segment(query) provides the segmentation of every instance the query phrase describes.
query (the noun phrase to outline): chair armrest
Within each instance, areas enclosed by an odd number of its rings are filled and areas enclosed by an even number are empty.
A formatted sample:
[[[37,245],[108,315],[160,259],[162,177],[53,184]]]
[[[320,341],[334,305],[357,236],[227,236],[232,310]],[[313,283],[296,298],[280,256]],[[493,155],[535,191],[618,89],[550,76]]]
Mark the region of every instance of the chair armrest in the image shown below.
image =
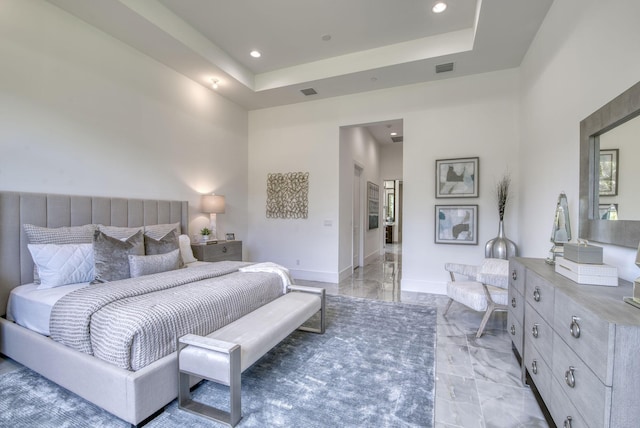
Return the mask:
[[[477,276],[479,270],[479,266],[463,264],[451,263],[445,263],[445,270],[451,273],[452,280],[456,280],[453,274],[457,274],[467,276],[470,280],[475,280]]]
[[[490,285],[504,289],[508,289],[509,284],[507,275],[494,274],[480,273],[477,277],[478,281],[488,285]]]

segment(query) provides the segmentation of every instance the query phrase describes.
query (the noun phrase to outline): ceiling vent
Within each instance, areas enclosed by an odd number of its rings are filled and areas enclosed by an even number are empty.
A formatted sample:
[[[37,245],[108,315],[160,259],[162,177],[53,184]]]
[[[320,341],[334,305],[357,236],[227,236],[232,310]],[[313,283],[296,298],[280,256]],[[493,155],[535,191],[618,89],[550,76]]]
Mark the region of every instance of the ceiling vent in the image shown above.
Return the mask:
[[[451,63],[447,63],[436,65],[436,73],[440,73],[453,71],[454,65],[454,64],[452,61]]]
[[[305,88],[307,89],[302,89],[301,92],[306,96],[314,95],[318,93],[317,92],[315,89],[311,88]]]
[[[392,136],[391,139],[393,143],[398,143],[403,142],[403,136]]]

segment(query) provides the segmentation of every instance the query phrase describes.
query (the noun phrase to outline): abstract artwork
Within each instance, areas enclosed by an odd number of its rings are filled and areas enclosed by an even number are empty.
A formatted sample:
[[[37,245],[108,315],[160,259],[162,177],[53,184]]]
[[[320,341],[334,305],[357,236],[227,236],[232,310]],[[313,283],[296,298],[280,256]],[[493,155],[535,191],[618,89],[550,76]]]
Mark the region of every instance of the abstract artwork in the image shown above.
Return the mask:
[[[599,169],[599,196],[616,196],[618,193],[618,167],[619,149],[606,149],[600,150]]]
[[[308,204],[309,172],[291,172],[289,173],[269,173],[267,179],[267,191],[266,218],[305,219],[308,217]]]
[[[454,244],[477,245],[478,241],[477,223],[478,219],[478,205],[435,205],[435,243]]]
[[[475,197],[479,197],[479,158],[477,157],[468,158],[450,159],[436,160],[436,198],[452,198]]]
[[[368,230],[379,228],[379,186],[371,182],[367,182],[368,211]]]

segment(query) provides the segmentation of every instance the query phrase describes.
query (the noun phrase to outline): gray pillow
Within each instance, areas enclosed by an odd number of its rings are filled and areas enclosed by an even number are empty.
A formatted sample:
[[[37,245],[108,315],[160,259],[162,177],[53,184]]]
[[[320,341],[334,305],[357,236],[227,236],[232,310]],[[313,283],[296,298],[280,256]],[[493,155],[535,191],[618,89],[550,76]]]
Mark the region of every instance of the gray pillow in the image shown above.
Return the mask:
[[[171,232],[167,234],[162,238],[156,239],[150,236],[146,235],[144,237],[145,255],[151,255],[164,254],[179,248],[179,242],[178,235],[176,230],[172,230]]]
[[[145,275],[149,275],[178,269],[179,267],[180,251],[177,249],[164,254],[140,256],[138,255],[128,255],[130,275],[133,278]]]
[[[175,230],[178,236],[181,234],[181,230],[180,223],[176,222],[177,223],[165,224],[149,225],[144,227],[144,234],[156,240],[159,240]]]
[[[54,244],[59,245],[92,243],[94,234],[96,230],[97,226],[93,224],[79,226],[52,228],[42,227],[31,224],[23,224],[23,228],[27,237],[28,244]],[[34,263],[34,284],[40,284],[40,280],[36,266]]]
[[[121,240],[126,240],[130,238],[134,235],[139,231],[143,231],[143,227],[129,227],[111,226],[107,226],[101,224],[97,225],[98,229],[107,235],[107,236]]]
[[[99,230],[95,232],[93,244],[96,278],[94,283],[98,283],[130,278],[130,273],[128,255],[144,255],[143,231],[140,230],[128,239],[124,241],[109,236]]]

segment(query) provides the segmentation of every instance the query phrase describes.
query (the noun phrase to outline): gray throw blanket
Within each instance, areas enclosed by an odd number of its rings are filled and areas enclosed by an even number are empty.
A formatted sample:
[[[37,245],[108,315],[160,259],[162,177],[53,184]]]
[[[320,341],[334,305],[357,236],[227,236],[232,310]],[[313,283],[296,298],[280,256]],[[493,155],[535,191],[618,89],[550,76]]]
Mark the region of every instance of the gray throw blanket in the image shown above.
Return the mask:
[[[177,337],[190,333],[205,335],[239,318],[282,295],[282,284],[278,275],[269,273],[242,273],[237,270],[248,263],[236,262],[220,262],[205,265],[91,286],[73,292],[65,296],[54,305],[50,321],[50,331],[52,339],[81,352],[90,354],[127,370],[137,370],[174,351]]]

